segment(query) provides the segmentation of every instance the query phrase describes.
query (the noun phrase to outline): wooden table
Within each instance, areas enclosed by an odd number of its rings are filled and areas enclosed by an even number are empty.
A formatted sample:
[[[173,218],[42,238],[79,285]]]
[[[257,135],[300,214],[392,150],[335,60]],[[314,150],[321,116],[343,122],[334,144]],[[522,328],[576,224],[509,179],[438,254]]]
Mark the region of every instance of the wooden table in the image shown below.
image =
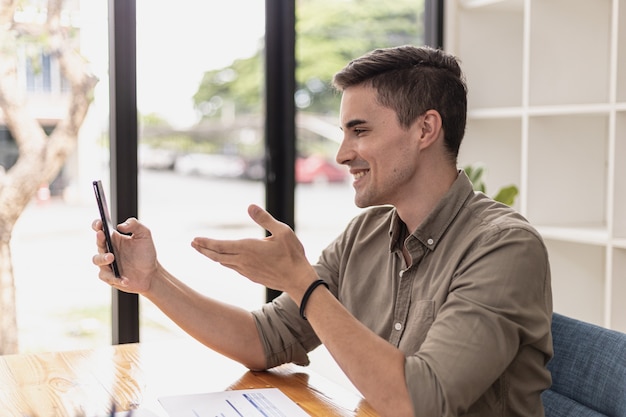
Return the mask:
[[[184,339],[161,342],[129,344],[86,350],[0,356],[0,410],[3,417],[83,417],[106,416],[114,400],[117,410],[146,409],[159,416],[168,416],[157,400],[163,396],[215,392],[226,390],[273,387],[278,388],[312,416],[364,417],[377,416],[370,406],[353,390],[342,387],[306,368],[289,364],[264,372],[251,372],[239,364],[212,351],[193,340]]]

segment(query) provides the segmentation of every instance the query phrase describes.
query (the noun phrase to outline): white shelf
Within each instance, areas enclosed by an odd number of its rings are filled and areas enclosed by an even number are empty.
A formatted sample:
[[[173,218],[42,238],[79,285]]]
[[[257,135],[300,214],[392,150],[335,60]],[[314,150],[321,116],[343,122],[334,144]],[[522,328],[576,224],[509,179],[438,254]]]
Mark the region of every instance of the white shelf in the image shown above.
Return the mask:
[[[619,248],[614,250],[612,254],[613,262],[612,280],[611,282],[613,295],[611,298],[611,302],[609,310],[610,323],[610,327],[620,331],[626,333],[626,314],[624,314],[624,307],[623,294],[626,294],[626,280],[624,280],[623,272],[626,270],[626,248]]]
[[[626,249],[626,238],[617,238],[619,239],[614,239],[612,242],[613,247],[620,249]]]
[[[545,106],[532,106],[527,109],[529,116],[548,116],[571,115],[607,115],[616,107],[607,103],[592,103],[590,104],[568,104]]]
[[[621,301],[626,295],[626,0],[446,0],[445,48],[459,57],[468,81],[468,121],[466,135],[459,157],[459,164],[483,163],[487,170],[487,194],[494,194],[498,188],[513,183],[521,189],[515,205],[538,229],[545,239],[550,253],[555,310],[595,323],[626,330],[626,304]]]
[[[521,117],[523,114],[523,109],[520,107],[504,107],[498,108],[497,107],[493,108],[473,109],[468,110],[468,118],[473,119],[489,119],[508,118],[512,118]]]
[[[609,235],[607,230],[600,227],[565,227],[543,226],[537,225],[537,229],[544,239],[574,243],[589,244],[594,245],[605,246],[609,241]]]
[[[550,256],[552,279],[552,287],[554,311],[599,325],[607,325],[605,316],[606,288],[607,282],[605,278],[606,254],[605,248],[599,245],[583,244],[554,240],[546,240],[546,245]]]
[[[534,116],[582,115],[608,115],[613,111],[626,111],[626,103],[617,103],[613,105],[606,103],[595,103],[590,104],[572,104],[523,107],[495,107],[470,109],[468,113],[469,119],[485,119],[508,118],[521,117],[525,115]]]
[[[615,33],[617,39],[616,46],[615,59],[617,63],[615,68],[616,76],[616,98],[617,102],[621,102],[623,104],[622,111],[626,105],[626,43],[622,40],[626,39],[626,6],[623,1],[620,4],[618,1],[618,14],[616,17],[618,27]]]
[[[580,0],[559,0],[543,1],[531,1],[530,31],[529,35],[530,47],[529,65],[530,73],[529,97],[531,105],[597,103],[608,101],[610,88],[609,89],[610,39],[612,2],[608,0],[596,0],[592,2]]]
[[[613,179],[614,182],[613,187],[613,236],[626,239],[626,145],[626,113],[618,113],[615,118],[615,141],[613,163],[615,173]]]
[[[557,226],[573,224],[605,223],[607,196],[607,140],[594,140],[590,138],[606,138],[608,134],[608,116],[578,115],[531,117],[528,122],[528,168],[526,193],[528,201],[526,214],[530,220],[539,224],[552,224]]]

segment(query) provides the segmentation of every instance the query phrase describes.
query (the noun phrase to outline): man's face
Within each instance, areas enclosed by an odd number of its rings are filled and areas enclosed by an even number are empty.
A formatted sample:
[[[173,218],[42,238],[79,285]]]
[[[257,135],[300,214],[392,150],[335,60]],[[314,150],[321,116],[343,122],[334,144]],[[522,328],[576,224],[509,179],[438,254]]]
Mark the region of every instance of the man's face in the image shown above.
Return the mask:
[[[343,132],[343,140],[336,158],[338,163],[347,165],[354,178],[353,186],[355,190],[355,204],[361,208],[376,205],[389,204],[396,205],[410,192],[412,183],[417,179],[419,151],[418,133],[421,117],[407,131],[400,126],[395,111],[381,105],[376,101],[376,90],[368,86],[353,86],[344,90],[341,103],[340,121]]]

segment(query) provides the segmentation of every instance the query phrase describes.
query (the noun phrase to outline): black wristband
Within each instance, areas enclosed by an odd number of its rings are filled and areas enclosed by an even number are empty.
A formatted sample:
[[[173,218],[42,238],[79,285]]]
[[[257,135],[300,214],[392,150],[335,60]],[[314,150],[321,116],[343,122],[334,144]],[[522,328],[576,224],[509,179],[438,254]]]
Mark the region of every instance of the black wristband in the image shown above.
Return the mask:
[[[318,286],[323,285],[328,289],[329,289],[329,285],[323,280],[322,279],[318,279],[312,283],[311,284],[307,289],[304,294],[300,305],[300,315],[302,319],[307,320],[307,319],[304,313],[306,305],[310,296],[312,293]]]

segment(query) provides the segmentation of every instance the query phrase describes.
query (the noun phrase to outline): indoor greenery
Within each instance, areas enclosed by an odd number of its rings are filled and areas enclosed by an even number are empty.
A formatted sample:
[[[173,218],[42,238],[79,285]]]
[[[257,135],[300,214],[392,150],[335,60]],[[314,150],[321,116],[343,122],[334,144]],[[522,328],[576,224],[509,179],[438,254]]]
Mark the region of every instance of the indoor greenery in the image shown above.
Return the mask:
[[[468,165],[463,168],[473,185],[475,190],[486,194],[486,186],[484,180],[484,178],[486,171],[483,165],[479,164],[471,164],[473,165]],[[516,198],[519,192],[517,186],[513,185],[510,185],[503,187],[492,197],[494,200],[510,206],[514,204]]]

